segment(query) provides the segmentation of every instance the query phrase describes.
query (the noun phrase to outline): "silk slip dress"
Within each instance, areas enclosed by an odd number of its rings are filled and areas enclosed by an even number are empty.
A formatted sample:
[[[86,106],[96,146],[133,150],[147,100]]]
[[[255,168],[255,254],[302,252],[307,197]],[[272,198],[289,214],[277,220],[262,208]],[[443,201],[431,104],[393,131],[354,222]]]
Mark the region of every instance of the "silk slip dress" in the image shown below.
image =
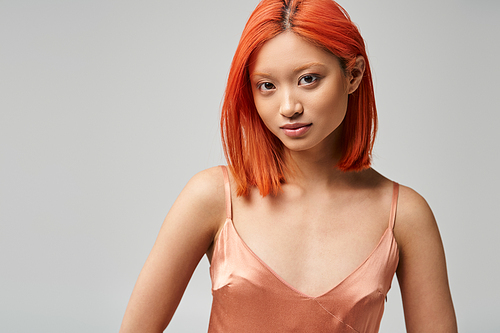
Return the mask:
[[[310,332],[342,332],[351,333],[355,332],[372,333],[378,332],[384,308],[384,302],[398,263],[398,249],[393,233],[393,229],[397,205],[399,185],[394,183],[391,209],[389,223],[378,244],[365,261],[333,288],[318,297],[311,297],[297,290],[286,282],[254,253],[240,237],[232,222],[230,186],[226,167],[222,166],[224,175],[227,218],[215,245],[210,268],[213,300],[208,332],[215,333]]]

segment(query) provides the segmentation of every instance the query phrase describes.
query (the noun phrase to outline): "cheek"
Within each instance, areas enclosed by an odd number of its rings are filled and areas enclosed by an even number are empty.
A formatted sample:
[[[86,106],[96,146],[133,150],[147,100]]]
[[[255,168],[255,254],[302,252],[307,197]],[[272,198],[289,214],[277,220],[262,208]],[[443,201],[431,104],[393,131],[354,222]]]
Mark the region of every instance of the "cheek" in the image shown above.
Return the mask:
[[[270,100],[264,100],[261,98],[255,98],[255,95],[254,97],[254,102],[257,112],[257,113],[268,129],[272,131],[273,126],[271,126],[275,116],[275,109],[272,104]]]
[[[316,111],[322,115],[322,117],[326,117],[335,122],[341,122],[344,117],[346,113],[347,108],[348,96],[345,92],[341,91],[329,90],[329,91],[311,97],[308,102],[315,106]]]
[[[340,118],[341,121],[345,116],[347,110],[348,102],[348,95],[346,94],[341,94],[338,98],[334,99],[331,101],[331,105],[334,109],[333,115],[336,119]]]

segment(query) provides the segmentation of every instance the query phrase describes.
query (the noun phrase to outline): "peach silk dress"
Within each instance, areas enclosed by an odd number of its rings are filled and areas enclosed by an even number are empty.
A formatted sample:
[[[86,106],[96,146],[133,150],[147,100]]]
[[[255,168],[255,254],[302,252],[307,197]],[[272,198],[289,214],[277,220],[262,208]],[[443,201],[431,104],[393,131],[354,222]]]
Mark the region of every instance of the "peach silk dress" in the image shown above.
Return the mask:
[[[352,272],[333,288],[320,296],[312,297],[300,292],[285,281],[255,254],[240,237],[232,222],[230,187],[226,166],[222,166],[224,172],[227,217],[214,248],[210,270],[213,300],[208,332],[243,333],[280,332],[354,332],[373,333],[378,332],[384,308],[384,301],[389,290],[398,262],[398,249],[393,233],[399,186],[394,182],[390,219],[387,227],[378,244],[368,257]]]

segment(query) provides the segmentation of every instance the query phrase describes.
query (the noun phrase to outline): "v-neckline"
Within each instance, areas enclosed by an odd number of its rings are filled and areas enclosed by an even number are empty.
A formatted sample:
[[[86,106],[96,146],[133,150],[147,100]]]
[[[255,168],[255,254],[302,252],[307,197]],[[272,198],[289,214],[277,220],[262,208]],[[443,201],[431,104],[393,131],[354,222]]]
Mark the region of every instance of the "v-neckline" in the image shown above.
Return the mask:
[[[304,297],[311,299],[318,299],[327,295],[331,293],[335,290],[352,276],[367,263],[374,254],[380,247],[386,235],[393,229],[389,226],[387,227],[375,247],[370,253],[355,269],[342,279],[334,286],[330,289],[323,293],[317,296],[312,296],[305,293],[299,290],[288,282],[282,277],[272,268],[259,257],[247,244],[242,238],[239,234],[234,225],[233,220],[227,217],[225,224],[229,224],[237,238],[251,255],[265,268],[281,282],[284,286],[293,291],[299,294]]]

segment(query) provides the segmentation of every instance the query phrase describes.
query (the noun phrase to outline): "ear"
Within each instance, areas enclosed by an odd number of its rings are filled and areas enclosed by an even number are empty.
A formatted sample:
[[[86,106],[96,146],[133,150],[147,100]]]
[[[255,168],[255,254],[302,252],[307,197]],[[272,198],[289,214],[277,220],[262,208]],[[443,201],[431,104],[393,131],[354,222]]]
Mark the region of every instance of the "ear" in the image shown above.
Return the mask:
[[[354,66],[349,74],[348,89],[348,93],[351,94],[356,91],[360,84],[364,74],[365,68],[365,60],[363,56],[360,55],[356,57],[355,66]]]

